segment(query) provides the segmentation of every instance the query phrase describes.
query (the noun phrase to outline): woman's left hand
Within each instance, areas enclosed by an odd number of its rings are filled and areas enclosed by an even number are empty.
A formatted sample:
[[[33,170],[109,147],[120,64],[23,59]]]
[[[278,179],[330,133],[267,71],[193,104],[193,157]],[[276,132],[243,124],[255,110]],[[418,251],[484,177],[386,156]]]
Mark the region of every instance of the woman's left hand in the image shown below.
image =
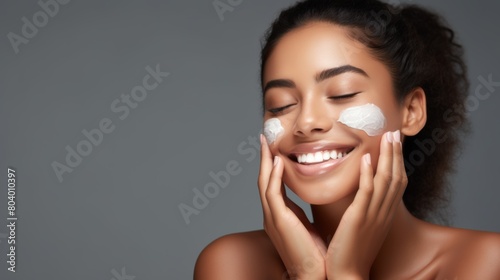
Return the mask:
[[[391,226],[394,215],[402,198],[405,189],[407,185],[407,178],[405,170],[399,131],[385,133],[382,138],[376,175],[374,176],[369,154],[362,157],[359,189],[352,203],[345,212],[329,245],[325,261],[328,279],[368,279],[371,267],[384,241]]]

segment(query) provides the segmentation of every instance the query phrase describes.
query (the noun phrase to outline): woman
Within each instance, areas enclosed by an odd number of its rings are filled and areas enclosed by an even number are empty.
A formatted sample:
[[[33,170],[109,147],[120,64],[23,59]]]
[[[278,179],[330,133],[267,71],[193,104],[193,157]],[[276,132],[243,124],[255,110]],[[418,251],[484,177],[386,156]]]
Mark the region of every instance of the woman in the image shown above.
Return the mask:
[[[197,261],[194,279],[485,279],[500,279],[500,234],[438,226],[424,221],[436,210],[444,195],[447,185],[446,174],[452,169],[454,157],[467,124],[464,103],[468,88],[461,46],[455,42],[452,32],[437,15],[416,6],[393,6],[374,0],[306,0],[298,3],[281,13],[267,32],[261,54],[261,79],[266,137],[261,136],[261,164],[258,182],[264,217],[264,230],[227,235],[214,241],[203,250]],[[314,223],[309,222],[303,211],[286,197],[285,185],[311,206]]]

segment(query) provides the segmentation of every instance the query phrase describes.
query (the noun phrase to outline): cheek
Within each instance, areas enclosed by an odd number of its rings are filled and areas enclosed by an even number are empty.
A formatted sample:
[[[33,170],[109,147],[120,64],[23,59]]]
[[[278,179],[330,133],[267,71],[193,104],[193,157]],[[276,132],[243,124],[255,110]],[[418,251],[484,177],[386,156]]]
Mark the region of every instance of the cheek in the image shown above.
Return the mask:
[[[277,118],[271,118],[267,120],[266,120],[264,124],[264,132],[263,132],[268,144],[271,145],[275,143],[276,141],[280,140],[283,135],[285,131],[284,127],[282,126],[281,121]]]
[[[282,125],[280,120],[277,118],[269,118],[264,124],[264,137],[265,135],[267,141],[270,145],[272,144],[280,138],[284,133],[284,129]]]
[[[380,108],[373,104],[369,103],[365,105],[352,107],[348,108],[341,112],[340,116],[338,121],[352,128],[362,130],[369,136],[376,136],[382,134],[386,126],[386,119]]]

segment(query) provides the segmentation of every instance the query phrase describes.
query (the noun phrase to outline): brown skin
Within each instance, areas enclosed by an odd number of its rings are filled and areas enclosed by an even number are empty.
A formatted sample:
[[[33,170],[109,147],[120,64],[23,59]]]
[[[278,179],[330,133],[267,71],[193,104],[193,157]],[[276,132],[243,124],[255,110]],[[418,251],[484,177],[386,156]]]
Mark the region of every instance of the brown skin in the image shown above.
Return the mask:
[[[400,104],[396,101],[390,73],[385,65],[370,54],[366,47],[346,35],[346,29],[329,23],[314,22],[289,32],[278,43],[264,68],[264,84],[276,79],[290,79],[295,87],[271,87],[265,94],[265,120],[275,117],[280,119],[286,133],[269,146],[264,139],[261,151],[261,167],[258,181],[264,216],[264,230],[227,235],[216,240],[204,249],[197,260],[194,276],[195,280],[256,279],[285,279],[287,271],[300,279],[500,279],[500,234],[438,226],[418,219],[410,214],[401,200],[407,181],[402,158],[401,143],[396,139],[417,134],[427,122],[425,92],[417,87]],[[324,142],[340,144],[354,148],[340,165],[326,173],[315,176],[304,176],[293,167],[296,163],[290,155],[299,144]],[[392,132],[370,137],[363,131],[348,127],[336,121],[344,108],[372,103],[381,108],[387,120],[385,131]],[[351,71],[316,83],[314,76],[324,69],[349,65],[362,69],[369,77]],[[287,198],[283,183],[310,205],[315,223],[309,222],[301,209]],[[348,99],[333,99],[329,98],[356,92],[360,93]],[[267,110],[289,105],[286,109],[275,115]],[[362,157],[368,153],[372,157],[369,165]]]

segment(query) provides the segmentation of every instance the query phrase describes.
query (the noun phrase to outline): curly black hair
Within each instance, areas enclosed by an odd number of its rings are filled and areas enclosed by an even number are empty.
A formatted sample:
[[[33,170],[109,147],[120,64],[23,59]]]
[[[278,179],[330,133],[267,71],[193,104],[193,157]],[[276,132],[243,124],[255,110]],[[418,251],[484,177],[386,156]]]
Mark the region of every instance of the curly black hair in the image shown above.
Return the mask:
[[[322,21],[348,27],[350,36],[365,45],[375,57],[387,65],[392,75],[393,85],[398,99],[401,103],[407,94],[417,87],[421,87],[426,93],[427,121],[423,129],[416,136],[406,137],[403,146],[404,160],[409,182],[403,200],[409,211],[418,218],[448,220],[443,214],[449,201],[449,185],[448,176],[454,169],[455,160],[462,143],[461,139],[469,130],[465,104],[469,87],[467,76],[467,68],[463,59],[463,48],[456,40],[453,31],[441,16],[427,9],[414,5],[392,5],[376,0],[307,0],[301,1],[282,11],[266,32],[261,43],[260,81],[262,92],[264,66],[278,41],[287,33],[310,22]]]

